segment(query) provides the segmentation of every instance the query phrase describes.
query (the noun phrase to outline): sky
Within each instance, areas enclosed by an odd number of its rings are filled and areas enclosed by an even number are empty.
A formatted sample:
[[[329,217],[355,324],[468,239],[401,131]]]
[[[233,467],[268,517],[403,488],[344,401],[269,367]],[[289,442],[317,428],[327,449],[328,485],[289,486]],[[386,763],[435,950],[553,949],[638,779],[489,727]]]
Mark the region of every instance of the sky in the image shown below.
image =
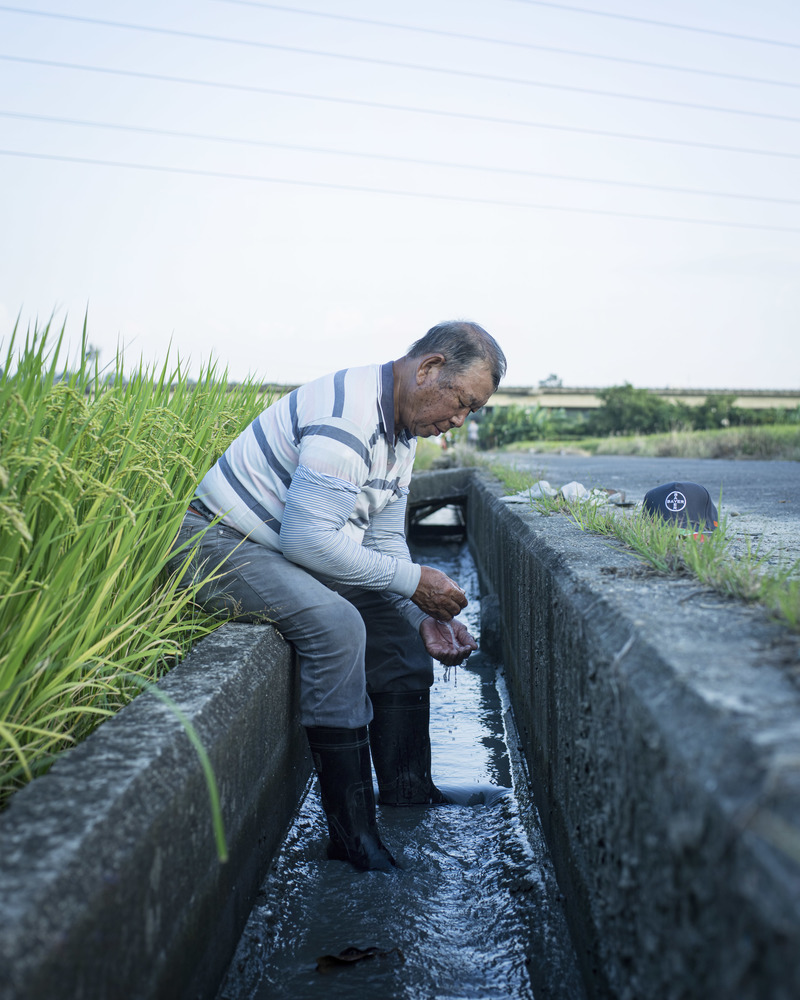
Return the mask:
[[[795,0],[606,0],[572,5],[525,0],[407,0],[401,5],[353,0],[306,0],[273,4],[252,0],[42,1],[0,6],[0,336],[3,356],[13,328],[65,327],[68,351],[76,352],[84,322],[103,366],[122,349],[126,367],[179,362],[193,376],[212,360],[233,378],[298,384],[342,367],[396,359],[431,326],[446,319],[473,319],[495,336],[508,356],[507,386],[533,386],[554,373],[568,386],[797,389],[800,385],[800,7]]]

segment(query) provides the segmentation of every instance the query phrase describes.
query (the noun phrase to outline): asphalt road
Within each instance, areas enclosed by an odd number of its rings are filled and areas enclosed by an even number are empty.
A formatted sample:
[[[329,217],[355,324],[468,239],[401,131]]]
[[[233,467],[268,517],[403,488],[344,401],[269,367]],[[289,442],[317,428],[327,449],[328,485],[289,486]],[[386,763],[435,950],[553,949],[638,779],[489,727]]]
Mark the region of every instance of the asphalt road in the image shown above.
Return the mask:
[[[769,562],[800,560],[800,462],[778,461],[749,461],[611,456],[583,456],[513,452],[492,455],[494,461],[529,471],[538,479],[546,479],[554,489],[574,480],[588,487],[610,487],[624,491],[627,500],[640,503],[645,493],[654,486],[673,481],[692,481],[707,487],[723,518],[727,515],[729,534],[736,545],[744,545],[749,537],[763,555],[769,555]]]

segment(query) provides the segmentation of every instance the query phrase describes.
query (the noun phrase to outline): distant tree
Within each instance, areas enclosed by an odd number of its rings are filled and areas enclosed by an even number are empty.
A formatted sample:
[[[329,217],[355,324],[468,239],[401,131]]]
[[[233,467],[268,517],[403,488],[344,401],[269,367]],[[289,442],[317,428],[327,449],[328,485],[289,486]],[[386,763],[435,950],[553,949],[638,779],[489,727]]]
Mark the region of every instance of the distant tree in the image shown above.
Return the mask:
[[[86,343],[84,348],[82,345],[82,355],[79,361],[77,371],[90,371],[94,369],[95,364],[99,358],[100,353],[100,349],[89,343]],[[56,373],[54,377],[55,382],[67,381],[77,373],[67,367],[60,372]]]
[[[590,425],[592,433],[603,436],[613,434],[633,433],[648,434],[666,431],[675,426],[680,414],[673,405],[647,390],[634,388],[629,382],[621,385],[599,390],[597,394],[604,404],[591,416]]]
[[[527,440],[538,440],[548,436],[551,424],[550,411],[546,408],[538,406],[526,407],[516,404],[503,407],[494,407],[491,413],[487,413],[480,422],[478,432],[479,446],[484,449],[497,448],[516,441]]]
[[[710,394],[699,406],[690,408],[693,429],[716,429],[722,427],[737,426],[747,422],[746,412],[736,406],[736,397],[732,394]]]
[[[668,402],[647,389],[636,389],[629,383],[597,391],[604,404],[587,420],[587,432],[603,436],[615,434],[654,434],[674,429],[703,430],[766,424],[800,423],[800,407],[793,410],[777,409],[745,409],[737,406],[735,394],[709,394],[701,405],[691,406],[678,402]]]

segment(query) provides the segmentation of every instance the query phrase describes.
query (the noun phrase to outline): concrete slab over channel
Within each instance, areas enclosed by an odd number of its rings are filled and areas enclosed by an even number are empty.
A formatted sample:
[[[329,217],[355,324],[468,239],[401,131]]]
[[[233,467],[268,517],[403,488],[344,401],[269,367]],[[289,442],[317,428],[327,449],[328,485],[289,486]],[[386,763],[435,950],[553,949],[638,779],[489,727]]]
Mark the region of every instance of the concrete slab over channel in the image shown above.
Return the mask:
[[[297,700],[289,646],[269,627],[228,624],[204,640],[158,685],[191,721],[208,753],[217,778],[230,858],[224,865],[217,860],[208,794],[199,759],[175,714],[151,693],[144,693],[53,766],[51,772],[20,791],[0,818],[0,992],[1,1000],[56,1000],[213,997],[240,935],[261,880],[282,839],[310,773],[304,735],[297,721]]]
[[[507,677],[524,748],[590,996],[629,1000],[687,998],[723,1000],[796,1000],[800,989],[800,638],[768,620],[764,611],[716,596],[694,580],[658,577],[617,544],[582,532],[568,519],[501,503],[501,485],[477,473],[471,483],[468,504],[468,538],[485,589],[497,595]]]

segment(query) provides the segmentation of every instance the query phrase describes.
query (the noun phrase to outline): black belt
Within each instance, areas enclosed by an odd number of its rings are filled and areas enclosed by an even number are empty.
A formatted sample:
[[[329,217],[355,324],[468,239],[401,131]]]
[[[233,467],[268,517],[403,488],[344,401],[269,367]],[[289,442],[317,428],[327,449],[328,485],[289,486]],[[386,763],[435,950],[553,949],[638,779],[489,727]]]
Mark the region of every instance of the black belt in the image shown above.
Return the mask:
[[[191,512],[208,520],[213,520],[216,516],[202,501],[195,497],[190,502],[188,509]]]

